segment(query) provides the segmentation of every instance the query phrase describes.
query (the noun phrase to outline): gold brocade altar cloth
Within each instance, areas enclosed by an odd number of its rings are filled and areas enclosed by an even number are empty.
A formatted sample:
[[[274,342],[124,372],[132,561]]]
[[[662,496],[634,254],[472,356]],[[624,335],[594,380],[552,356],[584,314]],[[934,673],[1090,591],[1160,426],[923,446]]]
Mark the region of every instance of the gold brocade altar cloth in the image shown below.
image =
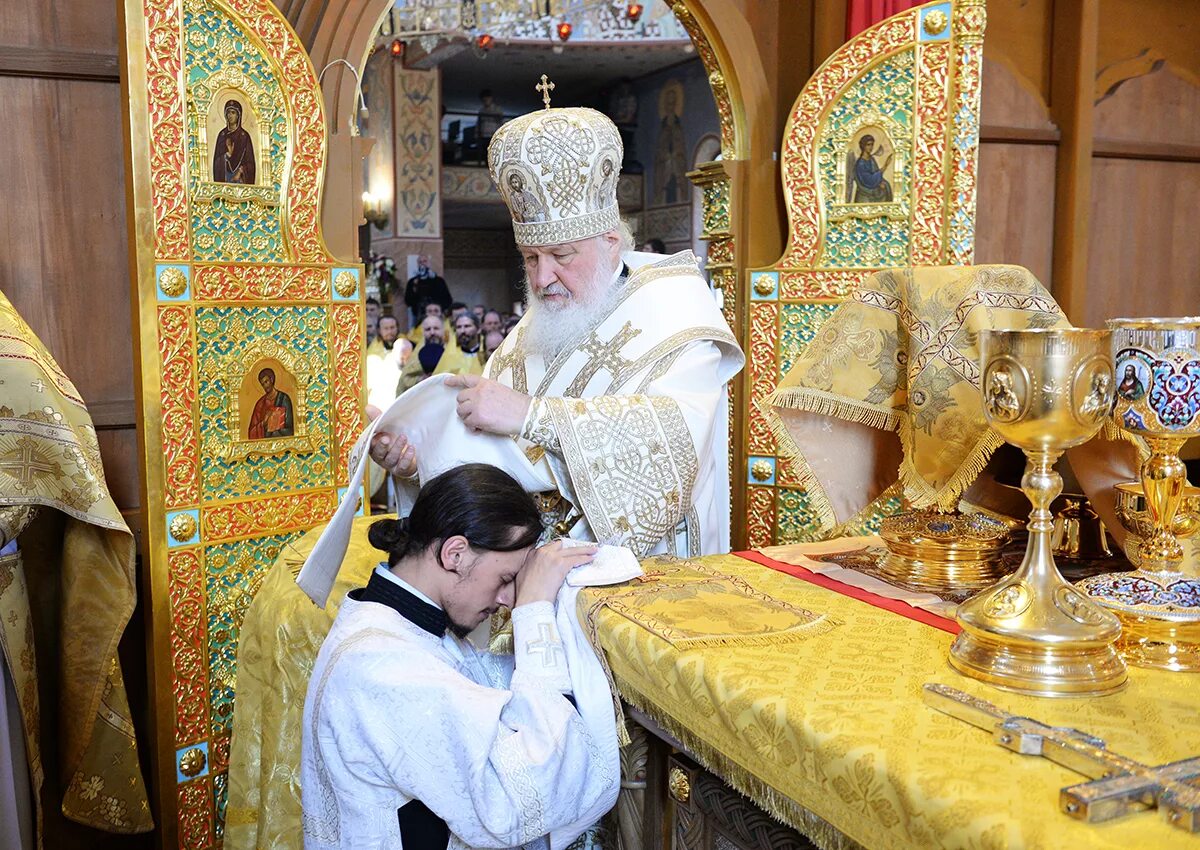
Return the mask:
[[[761,806],[828,849],[842,843],[829,826],[867,848],[936,848],[982,850],[1087,848],[1168,848],[1196,843],[1149,812],[1095,827],[1076,822],[1058,811],[1058,791],[1084,778],[1041,758],[1019,756],[998,746],[984,732],[923,705],[921,685],[940,681],[1048,723],[1076,727],[1105,739],[1112,750],[1153,765],[1200,754],[1200,708],[1194,676],[1130,668],[1130,686],[1116,695],[1091,699],[1043,700],[1002,692],[956,674],[946,662],[951,634],[730,554],[695,558],[693,571],[725,579],[735,600],[712,607],[743,611],[765,600],[773,618],[768,634],[730,636],[728,611],[712,621],[713,641],[695,640],[702,629],[692,607],[683,640],[658,624],[656,634],[630,617],[659,623],[663,606],[639,608],[628,584],[581,591],[580,613],[591,612],[621,695],[681,741],[700,761]],[[372,518],[359,517],[327,610],[315,608],[295,583],[295,575],[322,528],[317,527],[283,551],[267,575],[244,621],[239,650],[239,675],[232,744],[225,846],[229,850],[276,850],[298,847],[301,830],[299,771],[303,702],[311,667],[345,592],[364,583],[383,555],[365,540]],[[663,571],[653,558],[645,564],[648,574]],[[600,603],[617,598],[625,614]]]
[[[1200,754],[1200,703],[1195,676],[1130,667],[1128,688],[1103,698],[1046,700],[1000,691],[955,673],[947,663],[951,634],[730,554],[696,559],[787,605],[824,614],[840,625],[804,641],[779,645],[731,645],[678,649],[615,611],[598,607],[595,624],[621,695],[679,739],[701,762],[755,802],[826,848],[836,841],[809,812],[866,848],[964,849],[1163,848],[1191,846],[1196,840],[1166,825],[1156,812],[1148,812],[1097,826],[1071,820],[1058,810],[1059,789],[1085,779],[1042,758],[1017,755],[998,746],[981,730],[929,708],[921,700],[921,685],[939,681],[1049,724],[1075,727],[1106,740],[1109,750],[1153,765]],[[618,588],[585,588],[578,604],[590,608]]]

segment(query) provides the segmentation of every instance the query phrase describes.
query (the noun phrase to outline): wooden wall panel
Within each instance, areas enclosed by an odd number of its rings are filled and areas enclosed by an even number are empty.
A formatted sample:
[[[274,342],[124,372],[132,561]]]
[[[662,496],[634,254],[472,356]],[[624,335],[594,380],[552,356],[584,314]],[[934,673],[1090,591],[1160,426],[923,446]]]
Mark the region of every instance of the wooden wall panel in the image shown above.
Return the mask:
[[[1056,148],[1048,145],[984,143],[980,145],[975,258],[977,263],[1011,263],[1026,267],[1048,288],[1052,287],[1051,270],[1052,263]]]
[[[0,0],[0,45],[25,46],[117,53],[117,4],[109,0],[41,0],[35,3],[28,0]]]
[[[1196,198],[1200,196],[1200,162],[1161,162],[1098,158],[1093,163],[1091,231],[1088,260],[1090,272],[1087,291],[1076,321],[1087,326],[1102,326],[1106,318],[1131,315],[1194,315],[1200,311],[1200,239],[1196,238],[1194,222]]]
[[[1171,65],[1163,65],[1156,70],[1120,83],[1117,89],[1096,104],[1094,116],[1097,146],[1102,148],[1101,141],[1141,142],[1156,145],[1192,146],[1200,150],[1200,88],[1177,75]]]
[[[47,346],[90,404],[133,399],[133,372],[122,136],[119,87],[113,84],[0,76],[0,113],[23,131],[11,134],[0,162],[0,184],[4,189],[0,212],[0,287]]]

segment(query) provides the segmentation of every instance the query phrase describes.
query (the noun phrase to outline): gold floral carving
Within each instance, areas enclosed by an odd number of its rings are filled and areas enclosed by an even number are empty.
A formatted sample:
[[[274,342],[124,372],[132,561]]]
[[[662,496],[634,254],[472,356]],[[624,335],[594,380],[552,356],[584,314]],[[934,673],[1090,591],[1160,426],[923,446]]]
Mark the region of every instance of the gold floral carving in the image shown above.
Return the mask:
[[[683,803],[689,802],[690,794],[690,782],[685,772],[678,767],[672,767],[669,773],[668,786],[671,797],[678,802]]]
[[[947,131],[945,120],[949,102],[949,72],[950,46],[948,42],[924,45],[919,52],[919,62],[916,75],[917,95],[917,113],[923,117],[917,128],[916,151],[913,163],[914,179],[913,193],[914,205],[910,238],[912,263],[916,265],[941,265],[944,261],[946,200],[945,183],[947,178],[945,158]]]
[[[182,543],[191,540],[195,534],[197,526],[196,520],[191,514],[183,513],[175,516],[171,521],[168,529],[171,537],[177,542]]]
[[[334,370],[332,387],[335,453],[338,459],[335,470],[336,483],[341,484],[348,482],[349,455],[353,445],[364,425],[362,417],[363,374],[364,364],[361,354],[362,325],[360,319],[360,308],[356,303],[332,306],[332,350]]]
[[[174,725],[174,739],[176,747],[202,740],[207,736],[208,723],[207,702],[207,661],[205,629],[204,579],[198,549],[183,549],[170,552],[168,556],[169,596],[171,616],[170,646],[173,675],[172,680],[175,710]]]
[[[334,288],[338,295],[344,298],[350,298],[357,290],[357,281],[354,275],[348,270],[342,270],[334,277]]]
[[[183,99],[179,87],[182,65],[182,47],[179,22],[180,10],[178,0],[146,0],[144,7],[146,30],[146,67],[149,116],[151,198],[157,257],[182,259],[188,256],[188,224],[183,117]]]
[[[196,298],[202,300],[239,301],[288,300],[293,301],[325,301],[328,296],[328,270],[324,268],[264,265],[231,265],[197,265],[194,269],[194,287]]]
[[[774,389],[779,380],[777,357],[779,329],[779,308],[776,302],[756,302],[751,305],[750,349],[748,353],[748,363],[751,398],[766,398]],[[774,454],[775,443],[768,424],[756,405],[751,405],[749,412],[749,452],[756,454]]]
[[[163,306],[158,309],[160,370],[161,377],[160,400],[162,415],[161,425],[166,479],[164,501],[167,509],[199,502],[199,456],[196,435],[195,403],[196,393],[194,372],[195,348],[191,308],[184,306]]]
[[[769,275],[760,275],[755,278],[753,286],[756,293],[762,296],[769,296],[775,289],[775,285],[773,280]]]
[[[773,468],[770,462],[761,459],[752,463],[751,470],[751,475],[757,481],[766,481],[770,479],[773,471]]]
[[[924,16],[923,28],[926,33],[932,36],[940,35],[946,28],[948,23],[948,19],[944,12],[939,9],[933,9]]]
[[[178,832],[180,848],[208,848],[213,845],[212,786],[212,776],[205,776],[196,780],[179,784],[178,797]]]
[[[183,294],[187,288],[187,277],[180,269],[173,267],[168,267],[163,270],[159,277],[158,283],[159,287],[166,296],[174,298]]]
[[[774,530],[776,525],[775,494],[770,487],[747,487],[747,546],[754,547],[772,545],[774,541]]]
[[[275,534],[294,529],[307,529],[327,520],[332,516],[337,504],[336,491],[332,490],[292,494],[223,504],[203,509],[202,514],[205,541],[210,543],[267,533]]]
[[[198,747],[194,747],[184,752],[180,758],[179,767],[181,773],[185,776],[191,778],[199,774],[204,768],[207,760],[203,750]]]

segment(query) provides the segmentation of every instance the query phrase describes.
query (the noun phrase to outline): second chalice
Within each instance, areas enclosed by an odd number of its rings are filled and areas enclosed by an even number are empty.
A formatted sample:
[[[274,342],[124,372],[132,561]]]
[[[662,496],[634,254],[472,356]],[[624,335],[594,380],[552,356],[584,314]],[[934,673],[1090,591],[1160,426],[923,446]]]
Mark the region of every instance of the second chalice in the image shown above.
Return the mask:
[[[1109,693],[1123,687],[1128,672],[1113,646],[1122,629],[1119,620],[1067,583],[1059,573],[1052,555],[1054,518],[1048,507],[1064,486],[1053,466],[1063,451],[1093,438],[1112,411],[1115,384],[1108,331],[1078,329],[984,330],[980,334],[983,406],[988,423],[1008,442],[1022,449],[1028,458],[1021,487],[1033,506],[1028,525],[1029,539],[1024,559],[1016,572],[967,600],[958,609],[957,620],[962,630],[951,647],[950,664],[961,673],[1004,688],[1042,696],[1077,696]]]
[[[1112,355],[1118,380],[1114,418],[1121,429],[1144,439],[1151,453],[1142,466],[1138,510],[1125,510],[1119,517],[1137,544],[1126,548],[1137,568],[1134,572],[1095,576],[1080,583],[1081,589],[1120,617],[1126,633],[1118,646],[1127,660],[1136,665],[1179,671],[1200,672],[1200,574],[1186,557],[1183,544],[1200,530],[1200,519],[1179,450],[1189,438],[1200,435],[1200,317],[1115,319],[1108,322],[1113,331]],[[1118,507],[1129,500],[1118,484]]]

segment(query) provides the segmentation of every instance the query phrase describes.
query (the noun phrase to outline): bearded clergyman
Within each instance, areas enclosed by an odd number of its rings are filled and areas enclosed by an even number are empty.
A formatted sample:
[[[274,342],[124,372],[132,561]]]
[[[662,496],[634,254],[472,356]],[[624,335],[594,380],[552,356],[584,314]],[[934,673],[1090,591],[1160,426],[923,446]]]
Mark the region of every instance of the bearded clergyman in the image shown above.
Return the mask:
[[[551,524],[574,537],[630,546],[639,556],[664,552],[685,556],[729,550],[729,499],[726,383],[741,370],[745,360],[690,250],[667,257],[632,252],[632,235],[619,218],[616,191],[623,150],[617,127],[606,116],[587,108],[549,108],[545,109],[507,122],[493,137],[488,152],[490,174],[512,213],[515,239],[525,264],[527,312],[488,362],[483,376],[463,375],[448,379],[459,389],[457,413],[473,429],[518,438],[531,458],[545,458],[558,490],[552,502],[543,502]],[[417,473],[415,449],[402,434],[382,433],[372,439],[371,457],[402,480]]]

